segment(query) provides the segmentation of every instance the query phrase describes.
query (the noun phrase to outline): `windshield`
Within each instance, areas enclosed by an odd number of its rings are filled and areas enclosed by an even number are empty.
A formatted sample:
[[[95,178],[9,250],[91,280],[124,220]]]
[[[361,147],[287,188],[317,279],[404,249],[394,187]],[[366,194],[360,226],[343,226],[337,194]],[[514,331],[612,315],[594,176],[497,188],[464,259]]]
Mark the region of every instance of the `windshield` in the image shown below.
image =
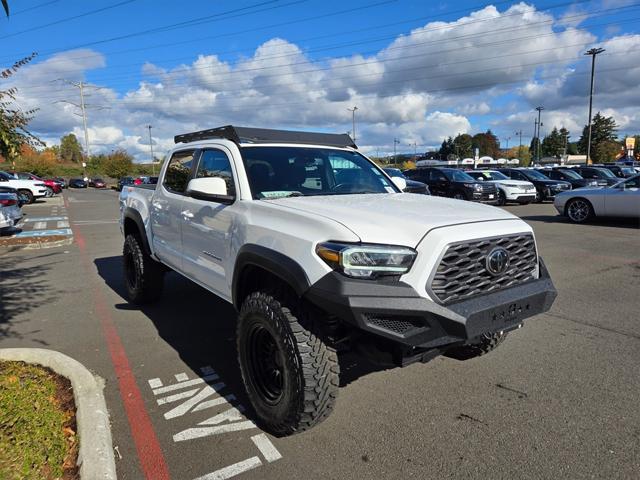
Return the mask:
[[[633,168],[627,167],[621,167],[621,171],[626,175],[633,175],[635,174],[635,170]]]
[[[582,176],[576,172],[571,170],[562,170],[562,173],[567,177],[573,179],[582,179]]]
[[[535,170],[525,170],[521,172],[529,179],[542,180],[548,180],[550,179],[543,174]]]
[[[459,170],[449,169],[443,169],[442,171],[445,175],[450,181],[459,182],[475,182],[476,180],[468,174],[464,172]]]
[[[244,146],[240,149],[254,200],[297,196],[341,195],[371,193],[395,193],[399,191],[375,165],[357,152],[325,148],[262,146]]]
[[[466,173],[477,179],[481,179],[486,181],[499,180],[508,180],[509,178],[500,172],[496,171],[472,171]]]
[[[617,178],[610,170],[602,168],[597,168],[599,169],[593,169],[600,178],[612,178],[617,179]]]

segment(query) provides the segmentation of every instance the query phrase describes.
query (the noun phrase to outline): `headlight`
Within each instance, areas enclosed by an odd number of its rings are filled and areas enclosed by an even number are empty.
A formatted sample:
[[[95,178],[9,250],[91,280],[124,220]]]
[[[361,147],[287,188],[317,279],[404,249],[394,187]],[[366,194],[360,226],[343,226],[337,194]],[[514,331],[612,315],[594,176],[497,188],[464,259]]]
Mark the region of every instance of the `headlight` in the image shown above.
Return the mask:
[[[463,183],[464,187],[473,189],[474,188],[476,187],[476,184],[467,183]]]
[[[345,244],[333,242],[320,243],[316,248],[316,254],[332,268],[352,278],[371,279],[386,275],[400,275],[409,271],[417,254],[415,250],[407,247],[364,244]]]

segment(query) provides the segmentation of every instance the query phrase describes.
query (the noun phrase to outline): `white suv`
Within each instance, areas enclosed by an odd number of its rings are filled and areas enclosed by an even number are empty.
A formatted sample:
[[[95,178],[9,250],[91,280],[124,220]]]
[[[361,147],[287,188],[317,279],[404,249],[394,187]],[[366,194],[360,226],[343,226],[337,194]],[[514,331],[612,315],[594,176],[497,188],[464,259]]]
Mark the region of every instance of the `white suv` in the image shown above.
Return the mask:
[[[471,170],[465,172],[477,180],[490,182],[495,184],[499,191],[499,200],[498,205],[504,205],[508,202],[513,202],[523,204],[528,204],[536,200],[536,189],[533,183],[526,181],[509,179],[510,178],[498,171],[492,170]]]

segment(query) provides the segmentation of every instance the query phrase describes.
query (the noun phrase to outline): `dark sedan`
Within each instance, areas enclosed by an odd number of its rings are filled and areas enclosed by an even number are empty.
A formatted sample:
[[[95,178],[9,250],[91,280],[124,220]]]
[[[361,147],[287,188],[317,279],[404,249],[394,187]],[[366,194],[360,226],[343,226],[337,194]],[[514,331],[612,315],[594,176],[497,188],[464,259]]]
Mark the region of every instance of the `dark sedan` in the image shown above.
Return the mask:
[[[598,185],[596,180],[583,178],[579,173],[571,169],[558,167],[554,167],[556,168],[539,170],[542,173],[552,180],[559,180],[571,183],[573,189],[588,187],[597,187]]]
[[[553,200],[558,193],[572,189],[571,183],[565,181],[553,180],[536,170],[524,168],[507,168],[503,169],[499,169],[500,172],[512,179],[532,182],[536,188],[536,197],[535,201],[539,203],[545,200]]]
[[[118,180],[116,189],[119,191],[123,191],[122,190],[125,186],[134,185],[134,178],[129,176],[125,176],[127,177],[122,177]]]
[[[407,185],[403,192],[409,193],[413,193],[431,195],[428,187],[425,183],[409,179],[404,175],[400,169],[394,168],[384,168],[383,170],[391,177],[399,177],[405,179]]]
[[[86,188],[88,187],[87,182],[80,178],[73,178],[69,180],[69,188]]]

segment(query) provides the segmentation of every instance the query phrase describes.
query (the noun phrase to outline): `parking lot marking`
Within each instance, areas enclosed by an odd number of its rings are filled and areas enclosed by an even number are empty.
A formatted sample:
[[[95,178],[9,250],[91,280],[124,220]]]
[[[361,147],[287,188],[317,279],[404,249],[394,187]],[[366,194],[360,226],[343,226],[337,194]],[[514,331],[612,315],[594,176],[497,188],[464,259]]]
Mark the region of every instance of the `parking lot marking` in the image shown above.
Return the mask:
[[[54,229],[52,230],[41,230],[23,231],[15,235],[15,237],[20,238],[38,237],[53,236],[72,236],[72,229]]]
[[[201,378],[198,378],[156,389],[153,390],[154,395],[158,395],[162,393],[165,393],[187,387],[200,384],[207,382],[213,381],[219,379],[219,376],[214,373]]]
[[[178,373],[180,374],[176,374],[175,377],[176,381],[180,382],[189,380],[188,379],[188,377],[186,373]]]
[[[226,396],[217,398],[215,399],[206,401],[199,404],[193,409],[193,412],[199,411],[226,403],[230,403],[237,398],[232,394]]]
[[[263,433],[256,435],[251,437],[251,439],[258,448],[266,460],[270,463],[277,460],[281,459],[283,457],[280,453],[275,447],[268,437]]]
[[[164,414],[165,419],[170,419],[182,416],[192,409],[191,408],[201,401],[219,392],[216,391],[225,387],[225,383],[219,383],[212,386],[207,386],[198,393],[188,400]]]
[[[64,220],[62,221],[57,221],[57,228],[67,228],[70,226],[68,221],[64,221]]]
[[[173,438],[175,442],[190,440],[199,438],[237,431],[258,428],[251,420],[245,421],[210,427],[198,427],[190,428],[176,434]]]
[[[188,398],[195,394],[198,390],[198,388],[164,397],[157,400],[157,404],[160,405],[177,401],[183,399]]]
[[[45,221],[36,221],[38,222],[34,222],[33,227],[34,230],[41,230],[46,229],[47,225],[47,222]]]
[[[194,480],[225,480],[263,465],[261,461],[258,457],[252,457],[248,459],[223,468],[197,478]]]
[[[64,220],[68,220],[68,216],[53,216],[49,217],[30,217],[24,221],[26,222],[55,221]]]
[[[148,382],[150,387],[153,389],[158,388],[163,386],[163,385],[162,381],[158,378],[153,378],[155,379],[150,379]]]

